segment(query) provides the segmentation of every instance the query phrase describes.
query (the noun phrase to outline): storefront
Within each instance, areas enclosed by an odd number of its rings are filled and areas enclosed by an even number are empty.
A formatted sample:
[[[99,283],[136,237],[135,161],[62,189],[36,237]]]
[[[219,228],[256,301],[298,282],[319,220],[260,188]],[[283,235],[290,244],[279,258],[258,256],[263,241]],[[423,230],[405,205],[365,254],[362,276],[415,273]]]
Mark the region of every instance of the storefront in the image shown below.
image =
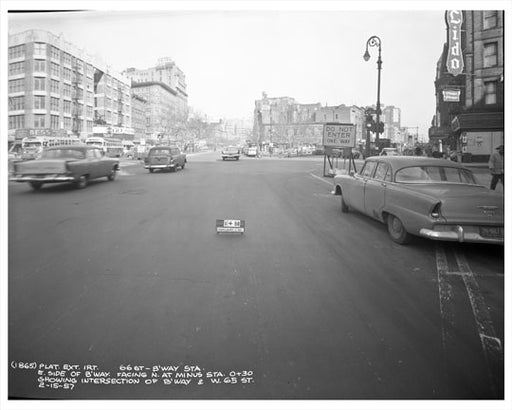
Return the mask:
[[[490,113],[471,113],[461,114],[454,118],[452,122],[452,129],[457,139],[457,146],[464,156],[471,158],[471,162],[487,162],[490,156],[498,146],[504,144],[504,120],[502,112],[492,112]]]

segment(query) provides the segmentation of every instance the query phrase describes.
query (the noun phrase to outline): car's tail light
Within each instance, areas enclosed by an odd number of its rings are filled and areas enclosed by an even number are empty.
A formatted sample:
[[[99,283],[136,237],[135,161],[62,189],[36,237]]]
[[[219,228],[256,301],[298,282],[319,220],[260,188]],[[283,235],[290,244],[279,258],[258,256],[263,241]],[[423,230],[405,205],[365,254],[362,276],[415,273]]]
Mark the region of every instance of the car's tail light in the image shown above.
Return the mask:
[[[441,202],[438,202],[433,208],[431,212],[431,216],[436,219],[440,218],[441,214]]]

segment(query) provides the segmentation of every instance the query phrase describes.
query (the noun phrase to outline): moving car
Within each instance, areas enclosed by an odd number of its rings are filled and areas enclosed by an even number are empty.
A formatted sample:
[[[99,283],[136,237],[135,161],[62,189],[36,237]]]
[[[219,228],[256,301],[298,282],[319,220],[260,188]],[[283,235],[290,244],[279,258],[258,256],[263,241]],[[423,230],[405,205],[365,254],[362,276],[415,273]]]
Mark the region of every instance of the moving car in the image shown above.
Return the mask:
[[[144,159],[145,163],[144,167],[151,173],[157,170],[169,170],[176,171],[178,167],[185,168],[186,160],[186,155],[180,151],[180,149],[176,146],[157,146],[150,149],[146,158]]]
[[[461,164],[446,160],[423,157],[388,156],[368,157],[359,173],[343,174],[334,176],[334,193],[341,196],[341,212],[348,212],[350,208],[367,215],[386,224],[392,240],[400,244],[408,243],[413,235],[439,240],[499,244],[504,243],[504,199],[503,195],[477,183],[472,171]]]
[[[19,182],[28,182],[34,190],[39,190],[44,184],[51,183],[69,182],[74,183],[76,188],[85,188],[90,180],[105,177],[111,181],[115,179],[117,171],[119,171],[119,159],[105,157],[100,149],[96,147],[83,145],[64,145],[53,147],[43,150],[39,159],[18,162],[14,164],[14,168],[12,176],[9,180]]]
[[[222,160],[231,159],[239,160],[240,155],[240,151],[237,147],[231,146],[229,146],[222,150],[221,154],[222,156]]]
[[[247,150],[247,154],[245,154],[249,157],[256,157],[258,153],[258,151],[257,147],[249,147]]]

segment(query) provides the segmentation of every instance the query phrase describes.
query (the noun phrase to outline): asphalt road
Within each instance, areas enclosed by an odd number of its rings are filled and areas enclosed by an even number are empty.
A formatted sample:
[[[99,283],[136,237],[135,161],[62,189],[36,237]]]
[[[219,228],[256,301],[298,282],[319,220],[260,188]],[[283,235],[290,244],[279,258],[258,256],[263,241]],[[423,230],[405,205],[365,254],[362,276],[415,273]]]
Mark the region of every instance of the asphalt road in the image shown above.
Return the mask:
[[[461,244],[441,244],[419,238],[407,247],[391,242],[384,225],[356,213],[341,214],[339,197],[331,195],[332,179],[324,178],[322,157],[220,161],[218,152],[190,156],[184,171],[148,173],[138,161],[125,161],[116,181],[99,180],[78,191],[67,185],[48,186],[35,193],[25,184],[9,183],[9,391],[10,397],[130,399],[466,399],[503,397],[504,285],[504,247]],[[245,219],[246,234],[216,234],[215,219]]]

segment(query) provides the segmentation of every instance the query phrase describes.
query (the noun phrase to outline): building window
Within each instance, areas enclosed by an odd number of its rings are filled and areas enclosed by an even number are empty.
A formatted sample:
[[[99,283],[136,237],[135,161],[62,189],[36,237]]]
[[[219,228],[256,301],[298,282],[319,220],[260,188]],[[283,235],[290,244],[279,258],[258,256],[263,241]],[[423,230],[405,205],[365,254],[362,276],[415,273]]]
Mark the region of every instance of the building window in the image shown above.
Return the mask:
[[[483,14],[483,26],[484,30],[485,30],[497,27],[497,11],[484,11]]]
[[[71,81],[71,70],[68,68],[63,68],[63,76],[64,80],[66,80]]]
[[[51,97],[51,101],[50,99],[51,105],[51,110],[54,111],[59,111],[59,99],[54,97]]]
[[[45,109],[45,96],[34,96],[34,109]]]
[[[45,128],[45,115],[34,115],[34,128]]]
[[[64,113],[66,113],[70,114],[71,112],[71,102],[69,101],[63,101],[63,109]]]
[[[495,104],[497,103],[497,82],[495,81],[491,81],[489,82],[485,82],[485,103],[486,105]]]
[[[60,51],[57,47],[53,46],[51,46],[51,57],[58,60],[60,57]]]
[[[9,47],[9,59],[13,59],[26,56],[25,55],[25,44],[17,46]]]
[[[51,115],[50,118],[51,122],[50,123],[50,128],[53,129],[59,129],[59,116],[57,115]]]
[[[64,128],[68,130],[72,129],[71,128],[71,118],[67,117],[65,117],[64,120]]]
[[[58,80],[51,79],[50,82],[50,91],[53,93],[59,93],[59,84],[60,84]]]
[[[34,71],[37,72],[46,72],[46,64],[45,60],[34,60]]]
[[[497,66],[497,44],[498,43],[494,42],[493,43],[489,43],[484,45],[484,68],[493,67]]]
[[[65,53],[64,51],[63,56],[63,60],[64,64],[71,65],[71,60],[72,62],[71,55],[69,53]]]
[[[59,64],[52,62],[51,65],[51,75],[59,77],[60,75],[60,68]]]
[[[18,63],[13,63],[9,64],[9,75],[13,75],[22,74],[24,73],[24,62],[16,62]]]
[[[46,44],[44,43],[34,43],[34,55],[45,56],[46,56]]]
[[[16,115],[14,116],[9,116],[9,129],[20,129],[25,128],[25,126],[24,115]]]
[[[66,97],[71,97],[71,86],[68,84],[63,84],[63,95]]]
[[[9,98],[9,102],[10,104],[9,109],[13,111],[22,110],[24,110],[24,106],[25,98],[24,96],[19,96],[21,97],[15,97]]]
[[[25,88],[24,85],[24,79],[20,79],[16,80],[10,80],[9,83],[9,93],[23,92]]]
[[[34,90],[41,91],[45,91],[46,89],[46,78],[41,78],[35,77],[34,80]]]

